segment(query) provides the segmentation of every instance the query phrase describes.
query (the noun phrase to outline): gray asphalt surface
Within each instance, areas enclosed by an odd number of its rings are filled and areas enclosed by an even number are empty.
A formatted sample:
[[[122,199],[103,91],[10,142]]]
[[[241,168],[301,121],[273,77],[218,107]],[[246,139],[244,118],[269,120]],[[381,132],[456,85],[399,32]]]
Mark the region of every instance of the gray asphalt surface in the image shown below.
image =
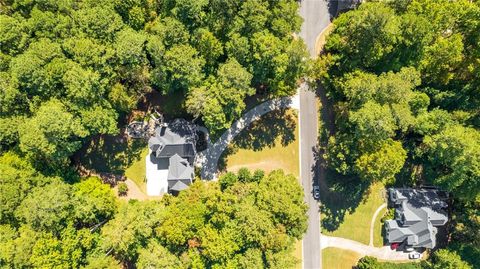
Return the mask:
[[[308,228],[303,240],[303,268],[314,269],[321,268],[321,256],[320,233],[320,223],[319,204],[313,197],[312,193],[314,181],[312,170],[315,164],[314,151],[313,151],[317,144],[318,128],[318,121],[316,100],[314,92],[309,90],[304,86],[300,92],[300,112],[299,116],[300,132],[300,177],[302,185],[304,189],[304,197],[305,201],[309,207],[308,212]]]
[[[314,150],[317,144],[318,130],[318,109],[314,90],[310,90],[304,84],[300,92],[300,113],[299,117],[300,131],[300,178],[304,189],[305,201],[309,207],[308,213],[308,228],[303,240],[303,268],[308,269],[317,269],[322,267],[320,231],[320,221],[319,204],[312,196],[313,184],[318,184],[314,176],[313,169],[315,166]],[[327,27],[330,22],[331,17],[335,14],[338,2],[334,1],[314,0],[304,0],[300,2],[300,14],[304,20],[300,33],[300,37],[305,41],[311,57],[315,57],[315,44],[317,36]]]
[[[317,37],[328,25],[333,14],[335,14],[338,5],[338,1],[314,0],[301,0],[300,3],[300,14],[304,20],[301,29],[300,36],[305,42],[309,51],[311,56],[315,56],[315,42]]]

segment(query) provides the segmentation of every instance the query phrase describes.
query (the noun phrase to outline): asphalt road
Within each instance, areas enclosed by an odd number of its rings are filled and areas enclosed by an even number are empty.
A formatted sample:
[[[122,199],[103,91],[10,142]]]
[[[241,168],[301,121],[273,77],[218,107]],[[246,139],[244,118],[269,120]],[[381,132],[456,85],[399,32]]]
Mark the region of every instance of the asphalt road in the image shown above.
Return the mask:
[[[320,219],[319,204],[313,197],[312,190],[314,184],[318,184],[317,180],[314,176],[315,164],[314,150],[317,144],[318,130],[318,110],[315,93],[315,89],[309,90],[307,84],[301,86],[300,95],[300,111],[299,115],[300,135],[300,178],[304,189],[305,201],[309,207],[308,213],[308,228],[303,240],[303,257],[302,261],[304,269],[319,269],[322,265],[321,249],[320,230]],[[300,14],[304,20],[300,33],[300,37],[305,41],[311,57],[315,57],[315,43],[318,36],[328,25],[332,16],[336,13],[338,1],[312,0],[304,0],[300,2]]]
[[[300,91],[300,112],[299,116],[300,132],[300,177],[302,185],[304,189],[304,197],[305,201],[309,207],[308,212],[308,228],[303,240],[303,268],[314,269],[321,268],[321,256],[320,233],[320,223],[319,204],[313,197],[312,193],[314,181],[312,170],[315,164],[314,151],[317,144],[318,128],[318,120],[316,100],[314,92],[307,89],[305,84]]]
[[[338,5],[338,1],[316,0],[301,0],[300,3],[300,14],[304,21],[301,28],[300,36],[305,42],[309,51],[311,56],[315,56],[315,43],[316,39],[321,32],[327,27],[330,22],[331,17],[335,14]]]

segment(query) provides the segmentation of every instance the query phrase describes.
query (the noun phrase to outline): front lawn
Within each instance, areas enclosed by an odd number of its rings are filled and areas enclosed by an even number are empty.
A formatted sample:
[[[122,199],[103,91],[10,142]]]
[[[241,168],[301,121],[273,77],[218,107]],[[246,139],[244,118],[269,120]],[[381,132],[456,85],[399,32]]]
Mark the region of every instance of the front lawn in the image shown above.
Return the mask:
[[[241,132],[221,157],[219,163],[220,169],[224,171],[236,171],[241,168],[245,167],[251,170],[260,169],[267,172],[277,169],[282,169],[287,172],[299,177],[299,133],[297,112],[291,109],[274,111],[268,113]],[[302,241],[297,241],[295,245],[294,255],[298,260],[302,261]],[[301,269],[303,264],[301,262],[297,264],[296,268]]]
[[[375,221],[374,232],[374,240],[373,242],[375,247],[382,247],[383,245],[383,236],[382,234],[383,224],[381,221],[382,218],[387,211],[387,208],[385,208],[381,210],[377,217]]]
[[[219,162],[220,169],[224,171],[236,171],[242,167],[246,167],[252,170],[259,169],[264,170],[267,172],[277,169],[281,169],[298,177],[299,173],[299,150],[298,137],[299,133],[298,126],[298,119],[296,111],[289,109],[275,111],[268,113],[241,132],[234,140],[224,153]]]
[[[325,235],[345,238],[357,241],[367,245],[369,244],[370,236],[370,228],[371,220],[375,212],[384,202],[383,198],[384,186],[382,183],[374,183],[363,193],[363,199],[354,207],[344,212],[342,218],[338,224],[338,228],[333,230],[329,230],[322,226],[322,231]],[[322,219],[332,217],[322,215]],[[325,212],[330,212],[327,210],[322,210]],[[349,193],[345,193],[345,195],[349,195]]]
[[[322,250],[322,268],[329,269],[353,269],[357,262],[361,257],[361,255],[353,251],[345,250],[337,248],[330,247]]]

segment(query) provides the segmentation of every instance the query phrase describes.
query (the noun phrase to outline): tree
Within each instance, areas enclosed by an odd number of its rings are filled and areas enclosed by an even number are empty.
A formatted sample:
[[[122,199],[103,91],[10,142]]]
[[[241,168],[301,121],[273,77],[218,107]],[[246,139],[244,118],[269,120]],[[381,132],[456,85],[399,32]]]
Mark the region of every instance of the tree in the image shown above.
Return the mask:
[[[163,206],[158,202],[144,202],[132,201],[127,204],[121,205],[118,212],[113,219],[108,222],[102,229],[102,241],[101,245],[103,250],[113,253],[125,261],[134,261],[138,254],[138,250],[145,246],[147,240],[153,236],[153,228],[159,224],[163,218]]]
[[[15,214],[14,214],[17,208],[34,186],[42,186],[55,179],[45,177],[36,171],[28,162],[12,152],[9,152],[0,157],[0,171],[2,175],[2,179],[0,183],[0,223],[8,223],[14,225],[16,224]]]
[[[179,259],[156,241],[153,240],[148,243],[147,247],[139,250],[139,255],[138,260],[136,264],[137,268],[141,269],[156,268],[183,268],[181,263]]]
[[[349,116],[349,120],[354,127],[356,137],[367,147],[378,144],[385,140],[394,136],[397,129],[396,123],[388,106],[384,105],[383,106],[370,101],[366,103],[358,110],[351,112]]]
[[[480,184],[480,154],[480,134],[477,130],[457,125],[453,125],[438,134],[425,137],[424,141],[426,148],[427,158],[429,162],[431,171],[430,177],[438,184],[448,190],[455,193],[455,196],[463,199],[470,200],[474,199],[479,196]]]
[[[280,224],[284,226],[288,235],[297,238],[301,238],[302,234],[306,231],[306,212],[307,208],[303,201],[303,191],[296,178],[292,175],[285,175],[282,170],[277,170],[272,172],[261,181],[258,185],[257,203],[259,208],[267,211],[272,214],[274,223],[275,225]]]
[[[70,186],[60,181],[55,181],[45,186],[33,188],[18,207],[15,213],[15,215],[22,223],[27,224],[37,231],[45,231],[60,232],[72,218],[73,212],[72,191]]]
[[[199,85],[203,77],[202,69],[205,63],[205,61],[191,45],[174,45],[171,49],[167,50],[164,57],[164,69],[162,69],[162,79],[161,84],[157,84],[166,92],[180,90],[187,90],[195,86]]]
[[[57,165],[66,163],[68,157],[81,147],[79,137],[85,137],[87,133],[76,117],[67,111],[64,105],[58,100],[52,99],[41,106],[32,118],[28,119],[19,128],[20,149],[27,154],[35,158],[49,162],[54,167]]]
[[[390,139],[383,143],[378,150],[371,153],[365,153],[358,158],[355,163],[355,168],[361,179],[371,181],[377,181],[390,182],[394,180],[394,176],[401,170],[405,162],[407,155],[400,142],[394,141]]]
[[[380,269],[380,265],[378,261],[375,257],[370,256],[367,256],[363,257],[358,261],[357,266],[358,269]]]
[[[440,249],[435,252],[432,258],[432,264],[431,268],[434,269],[468,269],[472,268],[469,264],[462,260],[460,257],[456,252],[450,251],[446,249]]]
[[[90,177],[73,186],[73,195],[74,199],[75,215],[79,222],[89,226],[111,219],[116,211],[117,202],[112,190],[108,185],[101,183],[100,179],[94,177]]]
[[[187,112],[188,111],[197,117],[202,116],[205,123],[212,133],[227,127],[236,119],[240,116],[245,107],[244,97],[254,94],[254,89],[250,87],[250,82],[253,76],[248,72],[234,59],[230,59],[225,63],[220,66],[217,72],[217,78],[208,80],[200,87],[192,89],[186,101]]]
[[[342,59],[342,70],[352,70],[356,67],[375,68],[382,68],[383,61],[394,49],[398,43],[401,36],[399,19],[396,17],[393,9],[383,3],[372,2],[363,4],[354,12],[348,12],[341,15],[334,21],[335,29],[328,39],[325,48],[329,51],[336,52]]]

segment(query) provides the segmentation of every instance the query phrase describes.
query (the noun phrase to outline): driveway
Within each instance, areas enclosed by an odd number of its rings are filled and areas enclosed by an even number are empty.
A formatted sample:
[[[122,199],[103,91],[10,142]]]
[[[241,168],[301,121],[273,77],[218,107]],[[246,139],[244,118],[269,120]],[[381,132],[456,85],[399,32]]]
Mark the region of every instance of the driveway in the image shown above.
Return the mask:
[[[408,253],[394,250],[391,250],[389,246],[385,246],[380,248],[365,245],[356,241],[351,240],[343,238],[326,236],[322,234],[321,241],[322,249],[329,247],[333,247],[352,251],[356,252],[363,256],[372,256],[382,260],[395,261],[404,261],[409,260]]]
[[[273,99],[260,104],[243,114],[241,118],[234,122],[230,128],[222,134],[222,135],[214,144],[210,144],[206,150],[197,154],[196,165],[202,167],[201,172],[201,178],[205,180],[215,180],[217,177],[217,170],[218,160],[227,147],[241,131],[262,116],[274,110],[288,108],[298,108],[298,95],[293,96]]]

